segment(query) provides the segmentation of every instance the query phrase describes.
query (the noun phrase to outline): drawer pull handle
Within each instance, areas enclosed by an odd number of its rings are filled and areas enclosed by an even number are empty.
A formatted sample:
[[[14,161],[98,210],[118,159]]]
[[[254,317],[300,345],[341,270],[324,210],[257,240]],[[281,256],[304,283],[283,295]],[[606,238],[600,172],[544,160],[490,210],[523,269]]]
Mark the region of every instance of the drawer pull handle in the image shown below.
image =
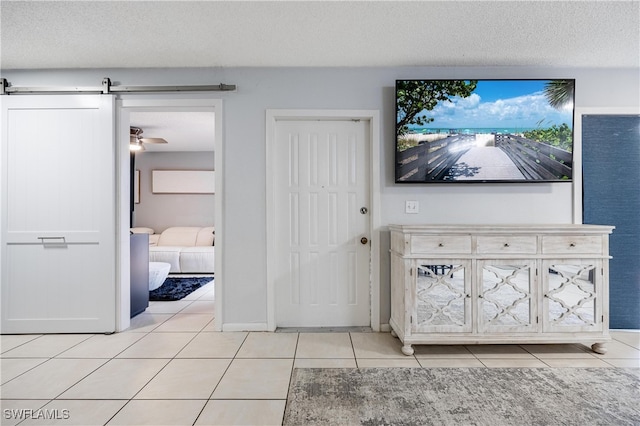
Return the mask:
[[[444,244],[443,243],[439,243],[438,246],[439,247],[444,247]]]
[[[574,242],[572,242],[568,245],[571,247],[575,247],[576,245],[576,243]]]
[[[504,243],[504,247],[506,248],[510,247],[509,243]]]
[[[483,297],[483,296],[481,293],[478,297],[482,299]]]

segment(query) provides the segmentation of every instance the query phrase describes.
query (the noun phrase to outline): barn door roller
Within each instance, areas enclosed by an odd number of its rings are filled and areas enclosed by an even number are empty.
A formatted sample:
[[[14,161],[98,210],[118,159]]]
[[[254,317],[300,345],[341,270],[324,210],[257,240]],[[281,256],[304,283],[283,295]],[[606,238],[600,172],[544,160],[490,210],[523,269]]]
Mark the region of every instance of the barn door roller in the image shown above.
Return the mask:
[[[167,92],[192,91],[236,91],[236,85],[223,84],[211,85],[160,86],[124,86],[112,85],[110,78],[103,78],[101,86],[77,87],[73,86],[67,87],[15,87],[10,85],[5,78],[0,78],[0,95],[19,94],[50,93],[98,93],[107,94],[130,93]]]

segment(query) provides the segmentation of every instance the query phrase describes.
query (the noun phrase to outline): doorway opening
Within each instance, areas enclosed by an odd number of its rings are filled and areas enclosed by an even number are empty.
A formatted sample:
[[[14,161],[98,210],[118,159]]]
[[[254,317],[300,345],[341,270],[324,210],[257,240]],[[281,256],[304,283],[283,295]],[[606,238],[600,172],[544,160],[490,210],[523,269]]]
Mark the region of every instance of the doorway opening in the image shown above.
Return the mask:
[[[149,313],[172,312],[197,299],[198,303],[183,312],[209,314],[214,318],[213,330],[221,330],[222,306],[222,248],[224,239],[222,233],[222,163],[221,100],[207,99],[181,99],[123,100],[119,104],[120,199],[121,273],[120,300],[120,331],[129,327],[128,311],[125,307],[128,296],[129,253],[126,248],[131,230],[150,234],[150,261],[170,268],[170,272],[163,270],[160,286],[152,291]],[[133,154],[129,149],[130,134],[133,127],[141,138],[143,149]],[[191,294],[166,294],[166,290],[175,283],[193,290]],[[179,303],[155,301],[173,299],[183,296]],[[179,188],[164,188],[167,183],[184,185]],[[203,283],[215,277],[215,297],[212,283]],[[207,186],[204,190],[198,185],[205,179]]]

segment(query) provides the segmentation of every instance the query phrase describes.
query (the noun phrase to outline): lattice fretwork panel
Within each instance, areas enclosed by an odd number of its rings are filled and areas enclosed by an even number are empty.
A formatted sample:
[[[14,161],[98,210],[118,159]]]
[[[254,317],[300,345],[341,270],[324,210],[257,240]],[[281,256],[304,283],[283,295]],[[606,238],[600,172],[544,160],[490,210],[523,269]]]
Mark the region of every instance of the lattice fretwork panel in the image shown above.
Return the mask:
[[[595,273],[596,267],[592,264],[551,264],[548,270],[549,289],[545,296],[548,300],[549,321],[553,324],[561,326],[586,325],[590,326],[595,324],[596,315],[595,310],[596,291],[595,286]]]
[[[482,312],[482,320],[485,326],[527,326],[531,324],[532,318],[532,298],[531,281],[532,267],[528,265],[484,265],[482,271],[482,286],[480,296]]]
[[[418,267],[417,285],[416,294],[417,326],[465,326],[465,314],[467,293],[465,291],[465,266],[458,264],[452,265],[422,265]]]

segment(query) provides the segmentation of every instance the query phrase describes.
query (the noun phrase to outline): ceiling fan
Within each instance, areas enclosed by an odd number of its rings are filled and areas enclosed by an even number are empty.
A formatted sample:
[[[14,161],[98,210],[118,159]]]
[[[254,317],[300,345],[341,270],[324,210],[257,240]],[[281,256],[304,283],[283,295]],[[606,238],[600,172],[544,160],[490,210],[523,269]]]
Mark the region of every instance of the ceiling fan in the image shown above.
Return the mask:
[[[143,132],[142,128],[131,126],[130,129],[130,150],[137,151],[144,150],[143,144],[151,143],[160,144],[164,144],[168,143],[165,139],[161,138],[144,138],[141,136]]]

